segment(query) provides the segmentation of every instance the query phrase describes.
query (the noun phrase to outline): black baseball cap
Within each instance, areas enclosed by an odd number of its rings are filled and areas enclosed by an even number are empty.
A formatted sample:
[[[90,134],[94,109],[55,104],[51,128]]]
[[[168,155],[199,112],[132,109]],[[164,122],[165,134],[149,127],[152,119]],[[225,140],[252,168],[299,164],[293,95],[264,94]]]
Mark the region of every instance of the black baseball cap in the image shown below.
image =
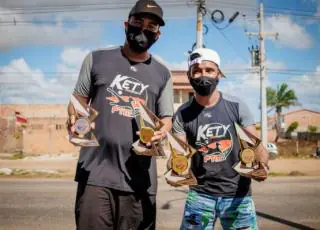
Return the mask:
[[[165,23],[163,19],[163,11],[162,9],[155,1],[151,0],[138,0],[131,10],[129,14],[129,18],[132,16],[145,13],[148,14],[150,14],[154,16],[159,20],[159,25],[164,27]]]

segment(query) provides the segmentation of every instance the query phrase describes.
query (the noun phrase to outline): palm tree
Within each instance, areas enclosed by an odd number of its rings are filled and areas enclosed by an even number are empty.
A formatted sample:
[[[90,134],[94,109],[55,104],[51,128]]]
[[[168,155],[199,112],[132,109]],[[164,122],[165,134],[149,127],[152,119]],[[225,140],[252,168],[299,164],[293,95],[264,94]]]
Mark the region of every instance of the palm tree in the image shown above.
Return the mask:
[[[280,137],[282,133],[280,128],[281,126],[281,120],[280,122],[281,117],[281,113],[283,108],[287,108],[291,106],[298,105],[298,100],[293,89],[288,89],[288,85],[286,83],[282,83],[280,86],[278,85],[276,90],[269,87],[267,89],[267,106],[271,108],[271,109],[275,109],[276,113],[276,126],[277,136],[275,140],[276,143],[279,137]]]

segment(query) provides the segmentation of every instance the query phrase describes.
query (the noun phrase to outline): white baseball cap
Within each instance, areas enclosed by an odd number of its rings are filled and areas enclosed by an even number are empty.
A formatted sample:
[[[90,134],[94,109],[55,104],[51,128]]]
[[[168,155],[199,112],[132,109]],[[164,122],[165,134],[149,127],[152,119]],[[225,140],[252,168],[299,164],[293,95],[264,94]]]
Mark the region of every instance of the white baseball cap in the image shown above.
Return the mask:
[[[189,69],[191,66],[195,64],[199,64],[203,61],[210,61],[216,64],[220,70],[221,73],[224,78],[226,76],[221,72],[220,65],[220,58],[219,54],[215,51],[207,48],[197,48],[189,55],[188,64]]]

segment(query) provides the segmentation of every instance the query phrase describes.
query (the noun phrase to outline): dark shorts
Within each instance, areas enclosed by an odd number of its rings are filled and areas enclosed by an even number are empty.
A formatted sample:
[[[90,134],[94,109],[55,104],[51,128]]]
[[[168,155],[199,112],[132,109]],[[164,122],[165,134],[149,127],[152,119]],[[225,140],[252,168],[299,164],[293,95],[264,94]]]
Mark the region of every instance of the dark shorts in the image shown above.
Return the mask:
[[[156,196],[145,193],[129,193],[102,187],[83,184],[79,181],[77,192],[75,208],[75,214],[77,229],[80,230],[115,230],[113,229],[122,230],[151,230],[155,229],[156,217]]]

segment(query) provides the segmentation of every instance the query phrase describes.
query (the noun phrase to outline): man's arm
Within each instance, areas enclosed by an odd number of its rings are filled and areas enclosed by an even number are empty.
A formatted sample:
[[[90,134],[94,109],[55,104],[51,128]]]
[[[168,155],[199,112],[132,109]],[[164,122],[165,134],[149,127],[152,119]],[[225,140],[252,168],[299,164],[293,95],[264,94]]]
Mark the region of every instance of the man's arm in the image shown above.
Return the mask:
[[[263,146],[261,142],[257,147],[255,152],[256,162],[258,162],[258,164],[254,166],[255,170],[248,175],[253,179],[257,181],[263,181],[267,178],[268,174],[268,153],[264,146]],[[254,125],[253,126],[254,122],[253,116],[246,104],[240,101],[239,103],[239,107],[240,123],[244,130],[253,135],[256,137],[258,137],[255,126]]]
[[[172,127],[172,118],[170,117],[166,117],[161,119],[164,125],[163,126],[160,130],[155,132],[154,135],[151,140],[153,142],[157,142],[162,140],[166,137],[166,133],[170,131]],[[148,143],[147,146],[150,146],[151,144],[152,143]]]
[[[249,173],[249,176],[253,179],[259,182],[263,181],[267,179],[269,170],[268,161],[268,153],[266,149],[261,142],[257,147],[255,151],[255,155],[256,161],[257,162],[259,163],[253,167],[256,168],[252,171],[254,172]],[[245,128],[243,129],[248,132],[256,137],[257,137],[257,134],[256,129],[254,125],[252,125]]]
[[[70,101],[67,108],[68,115],[67,124],[67,128],[68,132],[74,132],[73,128],[72,128],[76,120],[76,116],[75,111]],[[81,105],[86,106],[88,105],[88,97],[84,97],[73,93],[73,94],[78,101],[79,101]]]
[[[155,134],[151,140],[155,142],[163,140],[166,136],[167,132],[171,131],[172,126],[173,106],[173,87],[172,78],[170,72],[168,71],[169,76],[167,81],[166,83],[161,91],[157,101],[157,105],[156,105],[158,113],[157,114],[159,118],[160,118],[164,125],[161,129],[160,131],[155,132]]]
[[[85,58],[82,64],[78,79],[73,93],[72,93],[75,97],[83,106],[87,106],[89,102],[89,95],[91,84],[91,77],[92,57],[92,53],[89,53]],[[72,104],[70,103],[69,103],[67,108],[68,116],[69,116],[67,122],[67,130],[73,132],[73,130],[71,130],[72,127],[75,122],[75,112]]]
[[[269,159],[267,150],[263,145],[262,143],[261,143],[257,146],[255,154],[256,153],[255,157],[258,162],[261,162],[265,164],[266,165],[268,165],[268,161]],[[257,133],[256,129],[254,125],[252,125],[245,128],[243,129],[245,130],[256,137],[259,138],[257,134]]]

